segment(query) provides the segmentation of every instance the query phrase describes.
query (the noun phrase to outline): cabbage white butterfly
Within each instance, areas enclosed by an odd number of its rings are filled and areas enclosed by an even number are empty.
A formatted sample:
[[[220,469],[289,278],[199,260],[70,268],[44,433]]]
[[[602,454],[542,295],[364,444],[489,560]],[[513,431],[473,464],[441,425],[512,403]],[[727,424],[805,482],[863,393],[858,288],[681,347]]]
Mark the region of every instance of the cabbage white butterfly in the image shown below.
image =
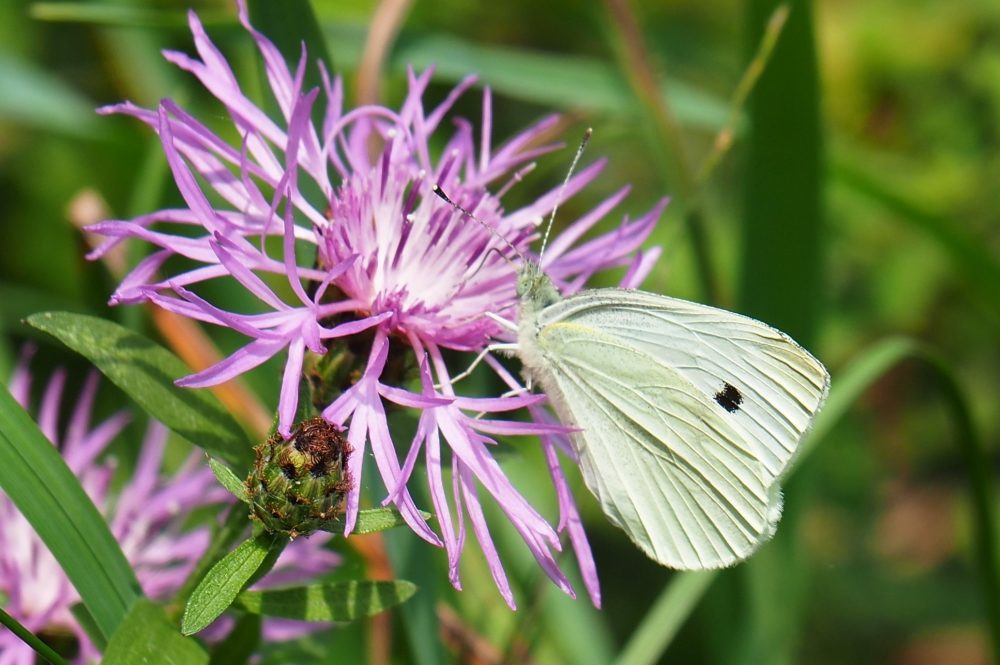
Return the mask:
[[[521,299],[516,351],[531,381],[540,384],[562,423],[581,428],[571,436],[586,484],[607,514],[652,560],[676,569],[706,569],[727,566],[745,558],[772,535],[781,512],[779,480],[828,392],[829,376],[823,365],[786,335],[754,319],[703,305],[640,291],[613,288],[588,290],[563,298],[535,264],[525,262],[517,283]]]
[[[772,536],[781,513],[780,479],[829,391],[829,374],[822,364],[785,334],[751,318],[712,307],[636,290],[610,288],[586,290],[563,298],[539,265],[523,258],[516,286],[520,299],[516,345],[498,344],[486,349],[511,351],[521,360],[528,383],[539,383],[562,423],[580,429],[570,435],[585,482],[610,520],[619,527],[650,557],[664,566],[683,569],[709,569],[727,566],[745,558]],[[476,218],[435,187],[435,193],[469,217]]]

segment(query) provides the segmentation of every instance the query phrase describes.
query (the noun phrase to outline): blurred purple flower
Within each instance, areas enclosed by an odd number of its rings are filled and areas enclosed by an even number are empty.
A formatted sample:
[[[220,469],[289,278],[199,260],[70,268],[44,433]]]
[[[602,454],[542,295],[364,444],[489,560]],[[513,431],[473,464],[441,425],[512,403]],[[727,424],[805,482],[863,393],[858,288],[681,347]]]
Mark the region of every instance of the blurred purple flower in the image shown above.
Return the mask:
[[[98,461],[103,451],[128,422],[128,415],[121,411],[96,426],[90,422],[98,384],[97,372],[88,376],[63,435],[58,427],[66,375],[59,369],[46,386],[38,415],[39,428],[58,448],[92,501],[108,518],[110,529],[132,566],[146,596],[163,601],[179,589],[210,542],[209,527],[182,528],[195,509],[231,502],[232,497],[217,484],[198,451],[194,453],[169,478],[161,475],[161,463],[168,431],[155,421],[148,428],[135,469],[119,493],[108,489],[116,467],[113,461]],[[97,662],[99,653],[69,610],[80,598],[55,559],[8,497],[0,492],[0,592],[5,610],[30,630],[48,636],[71,635],[80,647],[74,663]],[[310,538],[289,544],[272,573],[263,580],[263,586],[302,581],[328,570],[340,560],[336,554],[321,547],[325,538]],[[0,631],[0,665],[34,665],[37,654],[9,631]],[[27,409],[31,380],[27,365],[32,352],[27,350],[11,378],[9,388],[16,400]],[[264,631],[270,639],[285,639],[303,634],[310,626],[301,622],[267,620]],[[324,626],[311,623],[312,630]]]
[[[478,141],[471,123],[459,117],[439,159],[431,156],[430,141],[457,98],[474,83],[465,79],[439,106],[426,110],[421,100],[432,74],[409,75],[409,92],[399,111],[375,105],[344,111],[342,80],[330,77],[321,62],[322,89],[302,89],[307,57],[304,47],[297,68],[291,72],[273,44],[251,26],[241,1],[238,15],[259,49],[282,120],[277,123],[246,97],[230,68],[193,13],[188,16],[200,59],[168,51],[166,59],[193,74],[224,105],[242,142],[231,146],[169,99],[151,111],[124,102],[101,111],[135,116],[157,131],[185,206],[90,227],[108,239],[90,256],[95,259],[126,237],[144,240],[157,248],[123,280],[110,302],[151,301],[168,310],[242,333],[253,341],[217,365],[177,382],[192,387],[215,385],[243,373],[283,351],[288,351],[278,406],[279,431],[287,437],[294,423],[305,350],[325,354],[328,342],[354,337],[370,350],[361,377],[322,411],[326,420],[349,429],[351,477],[359,479],[368,446],[393,502],[417,535],[447,549],[451,582],[459,589],[458,561],[464,545],[466,514],[505,601],[514,608],[513,595],[486,524],[479,497],[481,487],[496,501],[551,579],[566,593],[575,595],[552,554],[562,548],[556,531],[567,530],[593,603],[600,605],[596,569],[555,449],[574,457],[559,427],[540,408],[543,397],[524,393],[488,399],[457,396],[441,350],[479,352],[492,341],[509,335],[486,314],[516,317],[515,273],[502,236],[527,257],[539,224],[563,196],[573,196],[598,176],[604,162],[590,166],[571,179],[564,193],[554,189],[526,207],[507,212],[499,199],[532,167],[532,160],[558,146],[536,145],[558,120],[551,116],[493,149],[491,95],[486,89]],[[614,232],[577,243],[627,195],[624,187],[554,238],[542,263],[545,270],[566,294],[577,290],[598,270],[625,265],[625,287],[640,283],[659,252],[638,253],[666,202],[635,221],[624,220]],[[540,435],[559,503],[559,526],[555,530],[512,485],[490,453],[493,435]],[[263,312],[246,314],[223,310],[190,289],[216,278],[235,280],[260,301]],[[387,425],[386,403],[420,410],[419,426],[401,464]],[[407,485],[422,451],[440,536],[420,517]],[[386,364],[410,353],[421,376],[419,393],[395,385]],[[431,192],[435,183],[493,230],[466,218]],[[360,501],[357,485],[347,499],[347,534],[353,529]],[[162,280],[157,275],[173,256],[187,259],[187,268]],[[451,453],[452,488],[445,487],[442,437]],[[488,417],[525,408],[533,416],[530,422]],[[518,382],[490,355],[485,360],[511,386]],[[284,299],[261,276],[269,273],[284,283]],[[312,123],[319,99],[323,102],[321,128]]]

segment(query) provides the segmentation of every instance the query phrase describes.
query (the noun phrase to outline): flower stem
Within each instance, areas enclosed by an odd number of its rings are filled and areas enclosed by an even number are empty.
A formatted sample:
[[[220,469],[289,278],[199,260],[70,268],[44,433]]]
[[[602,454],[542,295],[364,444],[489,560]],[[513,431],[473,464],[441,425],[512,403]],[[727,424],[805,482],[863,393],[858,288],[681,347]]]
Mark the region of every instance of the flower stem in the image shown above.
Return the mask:
[[[48,645],[43,642],[40,638],[20,624],[17,620],[0,608],[0,623],[8,629],[40,655],[40,656],[53,665],[70,665]]]

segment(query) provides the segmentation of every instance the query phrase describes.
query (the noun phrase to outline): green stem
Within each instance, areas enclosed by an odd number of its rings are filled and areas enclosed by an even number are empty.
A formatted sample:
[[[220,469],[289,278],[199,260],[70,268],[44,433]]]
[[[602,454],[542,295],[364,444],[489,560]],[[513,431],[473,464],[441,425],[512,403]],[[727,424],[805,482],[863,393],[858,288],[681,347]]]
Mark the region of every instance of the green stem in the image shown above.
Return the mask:
[[[658,662],[661,655],[698,603],[717,575],[717,571],[678,572],[670,581],[645,616],[642,623],[629,640],[626,646],[617,659],[614,665],[644,665]]]
[[[952,412],[958,431],[957,443],[968,473],[972,513],[974,543],[976,559],[980,572],[986,615],[987,627],[993,651],[993,662],[1000,664],[1000,559],[998,555],[995,527],[996,523],[990,461],[971,414],[963,390],[949,366],[939,354],[929,347],[921,345],[916,348],[916,353],[936,374],[945,393],[945,398]]]
[[[0,608],[0,623],[7,628],[35,651],[43,658],[53,665],[70,665],[62,657],[33,633],[20,624],[17,620]]]
[[[732,96],[726,123],[718,132],[714,141],[712,151],[704,159],[695,177],[696,189],[701,192],[716,168],[732,146],[738,123],[750,94],[765,70],[784,27],[790,11],[789,5],[781,4],[773,11],[755,54],[747,66]]]

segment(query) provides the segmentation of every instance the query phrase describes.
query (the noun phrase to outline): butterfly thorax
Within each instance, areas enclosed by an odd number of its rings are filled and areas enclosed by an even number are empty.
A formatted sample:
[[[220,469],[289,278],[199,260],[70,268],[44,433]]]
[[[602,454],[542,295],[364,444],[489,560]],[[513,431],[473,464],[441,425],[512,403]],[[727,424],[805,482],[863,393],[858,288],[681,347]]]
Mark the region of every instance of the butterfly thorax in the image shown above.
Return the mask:
[[[555,387],[549,385],[547,365],[543,352],[538,343],[539,326],[538,319],[542,311],[549,306],[561,300],[561,296],[549,277],[543,273],[536,262],[524,262],[519,272],[516,290],[520,300],[518,328],[518,355],[523,365],[523,374],[529,386],[538,382],[546,389]]]

